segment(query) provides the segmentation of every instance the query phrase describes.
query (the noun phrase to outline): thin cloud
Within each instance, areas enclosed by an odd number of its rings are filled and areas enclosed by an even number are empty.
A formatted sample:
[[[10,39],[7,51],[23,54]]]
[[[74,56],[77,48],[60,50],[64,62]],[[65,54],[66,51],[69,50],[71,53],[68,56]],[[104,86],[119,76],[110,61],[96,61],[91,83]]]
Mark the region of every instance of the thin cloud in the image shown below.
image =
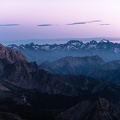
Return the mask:
[[[50,26],[54,26],[51,24],[38,24],[40,25],[36,25],[39,26],[45,27]]]
[[[76,23],[66,24],[69,25],[74,25],[85,24],[90,23],[88,22],[74,22]]]
[[[111,25],[109,24],[99,24],[102,25]]]
[[[0,26],[19,26],[21,24],[0,24]]]
[[[92,21],[88,21],[76,22],[68,24],[65,25],[76,25],[85,24],[97,22],[101,22],[101,20],[94,20]]]
[[[96,22],[103,22],[100,20],[95,20],[91,21],[91,23]]]

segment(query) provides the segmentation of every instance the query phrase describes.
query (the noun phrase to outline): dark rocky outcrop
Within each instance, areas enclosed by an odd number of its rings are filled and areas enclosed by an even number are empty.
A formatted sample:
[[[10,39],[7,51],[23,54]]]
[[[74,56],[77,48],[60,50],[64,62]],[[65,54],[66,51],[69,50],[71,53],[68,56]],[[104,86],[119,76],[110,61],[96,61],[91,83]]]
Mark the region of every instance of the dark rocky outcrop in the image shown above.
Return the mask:
[[[9,64],[5,67],[4,72],[5,73],[1,76],[1,80],[10,82],[11,83],[17,86],[27,89],[37,89],[39,92],[53,94],[58,94],[63,95],[74,96],[78,95],[77,91],[72,87],[68,84],[67,84],[61,79],[65,77],[61,77],[58,75],[53,75],[50,73],[38,68],[38,65],[34,62],[29,63],[26,61],[16,61],[15,63]]]
[[[24,120],[18,116],[18,115],[11,113],[4,112],[0,112],[0,120]]]
[[[119,114],[120,116],[120,112],[119,109],[104,98],[100,98],[97,100],[92,100],[84,101],[74,106],[66,111],[59,114],[56,118],[56,120],[118,120],[120,119]]]

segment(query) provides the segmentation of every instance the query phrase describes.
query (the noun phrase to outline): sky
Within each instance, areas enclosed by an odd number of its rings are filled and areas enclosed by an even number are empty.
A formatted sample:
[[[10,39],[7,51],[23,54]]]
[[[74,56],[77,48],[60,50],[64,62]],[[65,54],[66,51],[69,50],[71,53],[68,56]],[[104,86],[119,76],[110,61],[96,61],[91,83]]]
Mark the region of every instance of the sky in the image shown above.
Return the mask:
[[[80,38],[101,37],[120,37],[120,0],[0,0],[0,40],[16,40],[37,39],[46,39],[67,38]]]

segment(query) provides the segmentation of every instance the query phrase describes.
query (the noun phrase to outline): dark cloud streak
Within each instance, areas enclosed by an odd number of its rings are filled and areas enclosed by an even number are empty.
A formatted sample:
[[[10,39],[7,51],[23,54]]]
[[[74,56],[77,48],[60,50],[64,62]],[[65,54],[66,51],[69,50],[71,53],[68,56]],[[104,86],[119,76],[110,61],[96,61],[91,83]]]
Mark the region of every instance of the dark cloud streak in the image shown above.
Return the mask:
[[[6,27],[6,26],[10,27],[8,26],[19,26],[21,24],[0,24],[0,26]]]
[[[98,24],[101,25],[111,25],[109,24]]]
[[[76,25],[85,24],[97,22],[103,22],[100,20],[95,20],[91,21],[86,21],[78,22],[67,24],[65,25]]]
[[[89,22],[74,22],[76,23],[66,24],[69,25],[76,25],[83,24],[87,24]]]
[[[36,26],[46,27],[49,26],[54,26],[51,24],[40,24]]]
[[[100,20],[95,20],[91,21],[91,23],[96,22],[103,22]]]

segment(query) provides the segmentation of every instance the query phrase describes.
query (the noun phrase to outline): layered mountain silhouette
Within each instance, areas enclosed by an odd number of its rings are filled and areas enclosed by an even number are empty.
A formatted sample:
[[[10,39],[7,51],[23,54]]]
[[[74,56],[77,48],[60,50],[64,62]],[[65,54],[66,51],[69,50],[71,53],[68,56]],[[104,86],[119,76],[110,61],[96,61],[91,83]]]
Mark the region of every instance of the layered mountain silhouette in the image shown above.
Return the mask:
[[[22,53],[17,50],[6,47],[0,44],[0,119],[6,120],[10,119],[20,120],[24,119],[29,120],[55,120],[53,119],[62,120],[64,119],[69,120],[90,120],[88,119],[94,120],[99,118],[101,120],[111,119],[112,120],[119,120],[120,113],[119,112],[120,106],[119,108],[120,95],[119,97],[120,90],[119,86],[109,83],[106,79],[109,79],[110,75],[112,79],[119,79],[119,64],[120,64],[119,60],[106,63],[97,55],[93,56],[79,57],[73,57],[67,56],[69,57],[62,58],[57,61],[53,62],[46,62],[51,65],[51,69],[47,71],[44,70],[34,62],[28,62],[28,60]],[[96,80],[94,76],[99,69],[108,71],[112,71],[107,78],[103,81]],[[58,74],[59,73],[58,69],[52,69],[56,67],[60,69],[62,73]],[[77,46],[79,46],[79,41],[73,43]],[[83,75],[72,75],[76,72],[79,74],[85,74]],[[92,76],[93,78],[86,76],[86,74]],[[96,43],[94,40],[91,44]],[[73,44],[72,40],[69,44]]]
[[[117,85],[120,85],[120,60],[114,60],[109,62],[105,62],[103,59],[98,56],[97,55],[95,56],[77,57],[74,57],[68,56],[52,62],[47,61],[42,63],[42,64],[39,66],[45,70],[50,72],[54,74],[68,75],[72,74],[77,75],[86,75],[98,80],[102,80],[107,81],[113,83]]]
[[[75,86],[71,85],[69,81],[68,83],[67,80],[72,81],[75,79],[79,80],[79,81],[83,79],[85,80],[84,82],[86,82],[86,80],[87,79],[91,81],[92,83],[92,81],[89,77],[87,78],[83,76],[64,76],[51,74],[50,72],[46,72],[45,70],[39,68],[39,66],[35,63],[37,62],[28,62],[27,58],[21,53],[17,51],[15,51],[9,48],[9,51],[13,51],[11,52],[7,52],[7,56],[4,57],[3,55],[1,58],[1,67],[0,71],[1,79],[2,81],[6,81],[12,83],[12,84],[22,88],[29,89],[35,89],[42,93],[55,94],[70,96],[75,96],[79,95],[79,93],[75,88]],[[3,46],[2,47],[1,54],[5,53],[4,52],[3,49],[6,50],[8,49]],[[84,83],[82,87],[81,85],[81,89],[82,89],[87,86],[85,86]],[[10,58],[10,56],[14,56],[14,59]],[[20,54],[17,54],[18,53]]]

